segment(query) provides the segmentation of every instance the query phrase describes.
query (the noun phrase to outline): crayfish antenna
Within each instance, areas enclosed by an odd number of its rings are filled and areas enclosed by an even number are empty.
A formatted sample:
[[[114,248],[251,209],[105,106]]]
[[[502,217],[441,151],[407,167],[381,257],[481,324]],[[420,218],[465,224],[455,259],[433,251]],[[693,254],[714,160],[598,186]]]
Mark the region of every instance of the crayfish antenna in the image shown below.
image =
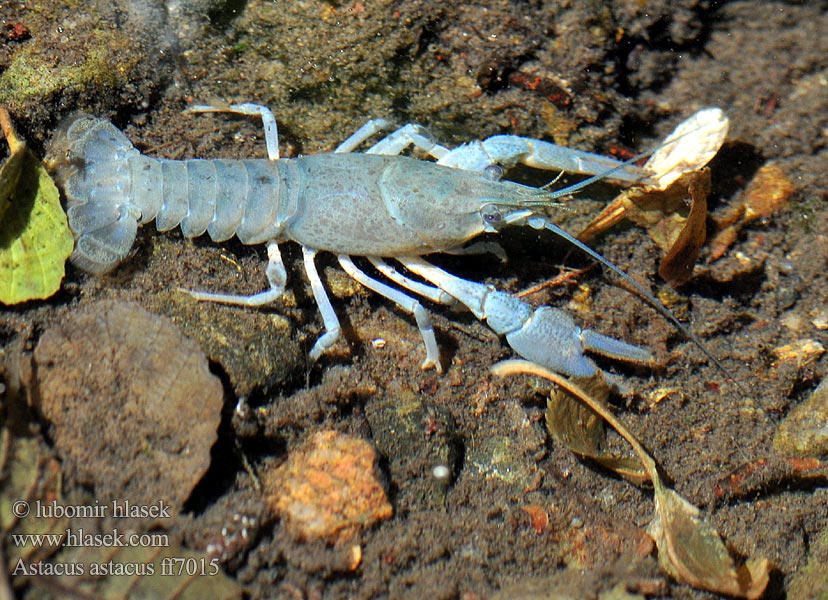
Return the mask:
[[[718,370],[730,380],[735,379],[725,367],[699,339],[682,324],[672,312],[651,293],[624,271],[602,255],[556,225],[545,220],[540,217],[535,217],[528,220],[530,226],[538,226],[537,221],[543,221],[543,227],[549,230],[609,269],[620,277],[663,316],[667,319],[692,343],[705,355]]]
[[[647,174],[638,183],[659,190],[664,190],[685,173],[700,170],[715,156],[726,138],[729,127],[729,120],[720,108],[708,108],[696,112],[682,123],[660,144],[654,148],[636,155],[614,167],[560,190],[548,192],[548,199],[554,199],[571,195],[599,181],[609,178],[643,158],[650,157],[641,170]],[[555,182],[545,185],[543,189]]]
[[[708,108],[696,112],[682,123],[655,149],[637,155],[604,172],[557,191],[547,193],[547,201],[570,195],[612,175],[642,158],[651,156],[642,170],[649,175],[639,183],[657,190],[664,190],[683,174],[701,169],[713,158],[725,140],[729,124],[724,112],[717,108]],[[549,222],[543,216],[530,216],[526,223],[537,229],[545,228],[567,241],[618,275],[670,322],[709,359],[714,366],[730,380],[734,379],[724,366],[697,337],[692,334],[659,300],[621,269],[597,252],[559,227]],[[527,207],[535,202],[523,202]]]

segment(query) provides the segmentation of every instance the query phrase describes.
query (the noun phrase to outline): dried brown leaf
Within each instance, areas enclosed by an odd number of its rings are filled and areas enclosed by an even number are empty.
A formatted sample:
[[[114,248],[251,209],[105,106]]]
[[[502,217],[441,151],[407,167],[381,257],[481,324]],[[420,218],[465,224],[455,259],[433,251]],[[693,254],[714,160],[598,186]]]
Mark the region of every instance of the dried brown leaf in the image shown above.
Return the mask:
[[[666,190],[684,175],[702,170],[717,153],[726,138],[729,128],[729,121],[723,111],[717,108],[709,108],[698,111],[679,125],[664,141],[645,164],[644,169],[651,172],[652,190]]]
[[[521,374],[539,376],[553,383],[605,421],[623,437],[632,447],[642,466],[648,478],[658,477],[657,468],[655,462],[638,441],[624,425],[612,412],[604,402],[594,398],[578,384],[548,369],[530,361],[522,360],[507,360],[494,365],[490,368],[494,374],[502,377]],[[588,443],[587,438],[583,442]]]
[[[641,467],[640,462],[631,457],[616,456],[603,449],[606,436],[604,422],[593,410],[564,389],[558,388],[551,393],[547,402],[546,421],[548,431],[554,440],[579,456],[597,463],[615,472],[620,476],[637,485],[649,481],[649,477]],[[608,387],[600,374],[584,383],[584,391],[589,394],[592,400],[605,406],[609,393]]]
[[[659,275],[672,286],[676,287],[688,281],[691,277],[702,246],[706,238],[707,197],[710,192],[710,172],[707,168],[687,176],[688,181],[687,190],[690,197],[690,205],[689,212],[682,226],[666,254],[662,260],[659,269]]]
[[[689,279],[706,235],[707,198],[710,188],[710,173],[708,169],[686,173],[664,190],[649,187],[628,189],[623,192],[590,223],[577,237],[586,242],[625,218],[646,229],[653,241],[666,253],[659,270],[662,277],[676,287]]]
[[[758,170],[737,202],[715,218],[718,231],[713,238],[708,262],[716,261],[723,255],[734,241],[742,227],[755,220],[769,216],[784,207],[794,190],[793,184],[779,166],[769,162]]]
[[[643,168],[650,173],[649,184],[623,192],[577,236],[580,241],[586,242],[626,218],[645,228],[653,239],[667,254],[660,267],[660,274],[675,287],[688,280],[691,274],[701,246],[705,240],[706,199],[710,187],[709,174],[703,169],[716,154],[726,138],[730,123],[722,110],[710,107],[697,112],[678,126],[653,154]]]
[[[765,558],[751,559],[737,568],[716,530],[701,518],[699,510],[674,491],[664,487],[659,479],[654,479],[655,493],[655,516],[647,531],[654,539],[659,551],[659,560],[662,568],[676,580],[698,588],[742,598],[755,599],[761,597],[769,581],[770,565]]]
[[[698,509],[672,490],[663,485],[654,460],[637,440],[609,410],[602,401],[594,399],[577,385],[559,375],[528,361],[512,360],[495,364],[491,369],[498,376],[525,374],[540,376],[556,384],[611,425],[632,447],[641,464],[643,470],[654,485],[655,516],[648,530],[656,543],[662,568],[677,581],[696,587],[741,598],[755,599],[761,596],[769,581],[770,564],[765,558],[749,559],[743,566],[737,567],[716,531],[700,517]]]
[[[625,194],[620,194],[609,204],[577,235],[577,239],[587,244],[596,237],[627,218],[627,211],[630,210],[630,205],[626,198]]]

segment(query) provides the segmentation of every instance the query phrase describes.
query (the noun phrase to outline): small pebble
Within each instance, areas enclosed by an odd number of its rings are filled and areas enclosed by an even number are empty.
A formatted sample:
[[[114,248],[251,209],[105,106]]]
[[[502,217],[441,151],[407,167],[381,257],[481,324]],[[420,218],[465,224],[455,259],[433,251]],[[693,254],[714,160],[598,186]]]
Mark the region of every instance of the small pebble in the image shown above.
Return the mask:
[[[333,431],[315,433],[306,444],[290,453],[286,462],[263,476],[268,502],[293,536],[301,540],[321,538],[336,541],[349,539],[360,530],[392,516],[393,510],[375,474],[376,454],[370,444],[364,440]]]
[[[787,456],[822,458],[828,457],[828,379],[824,379],[808,399],[794,408],[779,426],[773,442],[776,451]]]

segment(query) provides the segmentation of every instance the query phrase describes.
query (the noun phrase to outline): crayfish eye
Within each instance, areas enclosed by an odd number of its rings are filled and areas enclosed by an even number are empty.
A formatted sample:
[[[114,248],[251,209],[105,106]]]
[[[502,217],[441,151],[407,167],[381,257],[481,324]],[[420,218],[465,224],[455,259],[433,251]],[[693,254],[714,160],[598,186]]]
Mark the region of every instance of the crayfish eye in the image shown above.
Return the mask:
[[[482,207],[481,212],[482,217],[485,223],[495,226],[503,221],[503,215],[495,205],[489,204]]]
[[[502,178],[503,174],[503,168],[499,165],[495,164],[491,164],[484,168],[483,173],[486,178],[494,181],[498,181]]]

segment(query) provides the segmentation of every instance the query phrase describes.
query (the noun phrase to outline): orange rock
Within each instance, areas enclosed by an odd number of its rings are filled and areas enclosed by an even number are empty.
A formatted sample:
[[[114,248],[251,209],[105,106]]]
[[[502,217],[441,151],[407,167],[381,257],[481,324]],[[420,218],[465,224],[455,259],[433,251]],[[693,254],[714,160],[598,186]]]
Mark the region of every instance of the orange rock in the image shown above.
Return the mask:
[[[363,440],[333,431],[315,433],[306,444],[291,454],[285,463],[263,477],[268,503],[281,518],[290,533],[299,539],[321,538],[336,541],[346,540],[364,528],[392,516],[392,508],[375,474],[376,455],[370,444]]]

